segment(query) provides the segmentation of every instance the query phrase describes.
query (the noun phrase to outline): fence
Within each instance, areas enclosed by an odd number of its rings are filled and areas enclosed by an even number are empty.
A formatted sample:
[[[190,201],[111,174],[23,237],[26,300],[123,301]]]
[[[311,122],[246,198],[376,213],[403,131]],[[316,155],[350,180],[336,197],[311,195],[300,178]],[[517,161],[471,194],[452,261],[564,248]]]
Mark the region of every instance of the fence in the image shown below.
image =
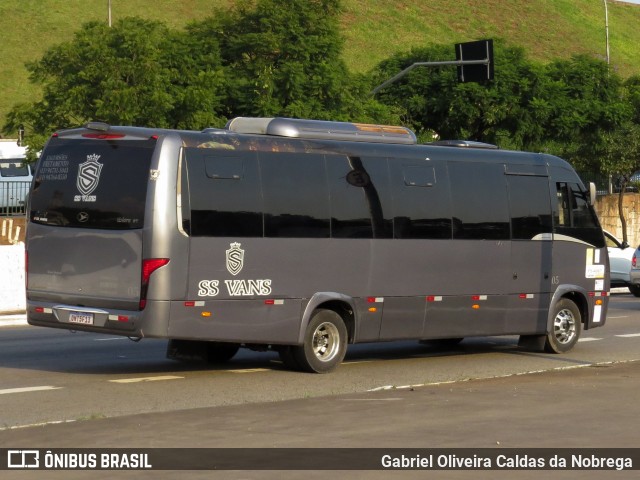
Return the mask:
[[[0,182],[0,216],[17,215],[25,215],[25,208],[27,196],[30,188],[31,182],[29,181],[14,181],[6,182]]]

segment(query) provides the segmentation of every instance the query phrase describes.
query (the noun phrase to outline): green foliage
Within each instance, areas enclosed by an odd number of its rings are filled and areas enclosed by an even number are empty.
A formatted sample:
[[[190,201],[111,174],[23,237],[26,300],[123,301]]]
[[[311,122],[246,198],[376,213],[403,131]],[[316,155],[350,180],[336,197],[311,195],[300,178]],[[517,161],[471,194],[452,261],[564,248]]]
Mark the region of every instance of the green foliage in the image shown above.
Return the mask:
[[[521,48],[507,46],[499,39],[495,44],[495,80],[485,85],[473,83],[458,83],[455,67],[416,67],[404,78],[380,91],[379,96],[382,102],[404,109],[407,114],[407,122],[424,137],[467,139],[498,144],[511,148],[525,148],[543,141],[545,133],[541,121],[549,107],[537,99],[537,91],[540,80],[540,67],[527,60]],[[454,54],[452,46],[434,45],[414,50],[407,54],[396,55],[387,61],[381,63],[375,73],[379,83],[414,63],[453,60]]]
[[[216,120],[212,107],[221,80],[214,61],[207,70],[197,71],[199,56],[189,54],[191,48],[185,44],[184,36],[171,31],[161,23],[132,18],[127,18],[116,23],[112,28],[96,22],[86,24],[75,36],[72,42],[61,44],[50,49],[41,60],[28,65],[32,81],[43,85],[43,99],[34,103],[18,105],[11,110],[4,130],[13,131],[22,123],[28,133],[27,142],[33,148],[42,146],[42,141],[50,132],[60,128],[74,127],[91,120],[100,120],[113,124],[134,124],[161,127],[179,127],[199,121],[203,123]]]

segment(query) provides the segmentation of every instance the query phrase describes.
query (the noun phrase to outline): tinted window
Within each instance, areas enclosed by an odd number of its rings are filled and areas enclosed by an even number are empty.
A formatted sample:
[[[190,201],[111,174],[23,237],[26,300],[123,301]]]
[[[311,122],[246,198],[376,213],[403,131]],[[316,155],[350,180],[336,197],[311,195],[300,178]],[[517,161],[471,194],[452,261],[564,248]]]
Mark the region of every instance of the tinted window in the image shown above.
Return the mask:
[[[588,193],[580,188],[579,184],[559,182],[556,184],[557,194],[557,203],[554,213],[555,233],[578,239],[598,247],[604,247],[604,238],[595,214],[588,200]]]
[[[114,229],[143,228],[147,185],[150,173],[150,163],[156,141],[152,139],[148,140],[107,141],[99,140],[69,140],[53,138],[41,156],[31,196],[30,219],[37,223],[75,227]]]
[[[446,168],[446,164],[420,165],[405,165],[399,162],[392,162],[390,166],[394,200],[394,238],[448,239],[452,237],[451,205]]]
[[[269,237],[294,237],[321,238],[330,236],[330,227],[329,198],[324,155],[300,153],[260,152],[260,169],[263,187],[264,205],[264,236]]]
[[[27,165],[23,164],[19,161],[4,161],[0,163],[0,176],[5,178],[14,177],[20,177],[29,176],[30,173]]]
[[[509,190],[509,203],[511,215],[512,239],[532,239],[538,235],[552,232],[552,219],[548,177],[536,176],[525,176],[507,175]]]
[[[183,169],[182,183],[190,193],[190,212],[186,212],[185,200],[183,198],[183,229],[194,236],[262,237],[263,232],[262,203],[256,152],[230,152],[226,150],[187,148],[185,152],[185,160],[187,167],[186,180]]]
[[[453,238],[462,239],[508,239],[510,235],[509,230],[509,216],[504,166],[500,164],[470,163],[461,162],[448,162],[453,210]]]
[[[392,238],[391,202],[387,162],[386,158],[336,157],[328,156],[327,161],[327,169],[330,187],[331,205],[331,235],[335,238]]]

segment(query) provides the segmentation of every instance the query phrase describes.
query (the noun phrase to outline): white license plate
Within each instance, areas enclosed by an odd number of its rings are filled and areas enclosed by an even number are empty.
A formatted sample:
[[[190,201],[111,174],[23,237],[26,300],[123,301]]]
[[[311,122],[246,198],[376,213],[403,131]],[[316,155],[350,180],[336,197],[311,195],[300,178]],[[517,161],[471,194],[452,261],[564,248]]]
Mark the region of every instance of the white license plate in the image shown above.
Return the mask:
[[[72,323],[89,325],[93,325],[94,321],[94,317],[92,313],[76,312],[70,312],[69,318],[69,322]]]

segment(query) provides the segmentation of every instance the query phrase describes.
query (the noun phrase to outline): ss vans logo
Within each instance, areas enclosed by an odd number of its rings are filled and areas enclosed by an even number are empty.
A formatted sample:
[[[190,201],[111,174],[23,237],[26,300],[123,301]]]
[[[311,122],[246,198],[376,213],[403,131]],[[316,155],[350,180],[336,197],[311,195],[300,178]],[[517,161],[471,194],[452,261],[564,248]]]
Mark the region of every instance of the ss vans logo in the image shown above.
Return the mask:
[[[236,279],[232,280],[223,280],[228,296],[265,296],[271,294],[272,289],[271,287],[272,281],[269,279],[261,279],[253,280]],[[229,272],[235,276],[242,270],[244,263],[244,251],[241,247],[241,243],[233,242],[228,250],[226,250],[226,267]],[[198,284],[198,296],[203,297],[214,297],[219,295],[222,281],[215,279],[213,280],[201,280]]]

